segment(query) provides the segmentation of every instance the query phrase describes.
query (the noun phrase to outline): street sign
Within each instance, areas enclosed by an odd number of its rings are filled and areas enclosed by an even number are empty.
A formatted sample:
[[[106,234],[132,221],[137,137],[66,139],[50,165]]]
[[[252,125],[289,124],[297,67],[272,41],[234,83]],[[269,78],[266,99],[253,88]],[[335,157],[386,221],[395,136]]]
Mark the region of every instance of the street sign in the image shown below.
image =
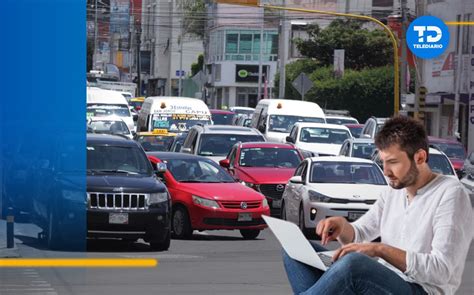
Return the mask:
[[[304,95],[312,88],[313,84],[313,83],[308,77],[305,73],[300,73],[296,79],[292,82],[292,86],[301,94],[302,100],[304,100]]]
[[[200,90],[206,82],[206,76],[203,72],[202,70],[195,75],[191,78],[197,86],[198,86]]]
[[[183,70],[176,70],[176,76],[179,77],[185,76],[185,71]]]

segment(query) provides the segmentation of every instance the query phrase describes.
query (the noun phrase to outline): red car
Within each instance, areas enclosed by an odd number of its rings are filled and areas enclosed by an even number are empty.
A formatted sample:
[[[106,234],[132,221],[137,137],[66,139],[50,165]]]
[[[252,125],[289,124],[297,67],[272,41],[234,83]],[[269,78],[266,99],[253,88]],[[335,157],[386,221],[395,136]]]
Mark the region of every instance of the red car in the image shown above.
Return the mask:
[[[445,139],[429,136],[429,144],[434,147],[446,154],[453,166],[459,177],[461,175],[464,164],[465,158],[466,160],[467,155],[466,151],[463,145],[459,142],[452,140]]]
[[[289,144],[266,142],[248,142],[246,143],[239,143],[233,146],[226,159],[219,161],[220,165],[228,170],[228,171],[235,179],[249,187],[265,195],[271,208],[271,214],[275,216],[280,215],[281,202],[286,183],[293,175],[297,166],[302,161],[303,157],[299,150],[293,145]]]
[[[223,169],[213,161],[204,157],[182,153],[160,152],[150,152],[146,154],[154,167],[161,162],[167,164],[167,171],[163,174],[163,179],[171,196],[172,204],[172,211],[171,226],[174,236],[178,238],[188,238],[192,236],[193,230],[231,230],[238,229],[245,239],[253,239],[257,237],[262,229],[267,228],[261,214],[269,215],[270,211],[267,201],[263,195],[237,182]]]
[[[210,111],[212,118],[213,124],[216,125],[232,125],[235,114],[234,112],[226,110],[212,109]]]

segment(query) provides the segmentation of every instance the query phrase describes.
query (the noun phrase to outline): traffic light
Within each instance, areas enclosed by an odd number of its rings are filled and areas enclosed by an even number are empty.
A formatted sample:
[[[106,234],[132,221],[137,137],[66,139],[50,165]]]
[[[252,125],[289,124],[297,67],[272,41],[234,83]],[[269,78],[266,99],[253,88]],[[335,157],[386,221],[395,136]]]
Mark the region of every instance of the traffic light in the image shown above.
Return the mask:
[[[425,112],[424,114],[425,106],[425,101],[427,92],[427,88],[423,86],[422,86],[418,88],[418,119],[419,119],[423,122],[424,122],[424,118]]]

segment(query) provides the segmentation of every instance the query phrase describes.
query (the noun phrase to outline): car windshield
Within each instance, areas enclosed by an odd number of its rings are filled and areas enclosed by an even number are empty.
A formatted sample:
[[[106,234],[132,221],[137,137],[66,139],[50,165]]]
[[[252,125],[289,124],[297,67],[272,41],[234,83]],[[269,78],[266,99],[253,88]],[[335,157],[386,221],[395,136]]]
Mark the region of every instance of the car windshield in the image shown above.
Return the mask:
[[[441,151],[445,153],[448,158],[454,158],[463,159],[463,161],[466,157],[466,153],[462,145],[461,144],[451,143],[434,143],[434,145],[438,147]]]
[[[256,142],[264,141],[263,137],[259,135],[247,135],[225,134],[203,134],[200,141],[198,154],[205,156],[226,156],[229,151],[234,144],[238,142],[245,142],[258,141]]]
[[[110,116],[117,115],[115,116],[126,117],[131,117],[130,112],[128,106],[122,105],[92,105],[87,107],[87,111],[86,112],[88,117],[96,116],[97,117]]]
[[[362,184],[385,185],[387,184],[379,168],[375,164],[350,162],[338,162],[334,161],[328,162],[316,162],[311,165],[310,183],[343,183]]]
[[[152,173],[151,166],[144,153],[142,150],[135,146],[124,146],[102,145],[87,143],[87,172],[89,175],[104,174],[124,174],[124,173],[132,175],[137,174],[151,175]]]
[[[167,151],[169,146],[173,140],[173,136],[152,135],[154,136],[139,136],[137,137],[137,141],[141,144],[145,151]]]
[[[327,118],[326,116],[326,122],[329,124],[336,124],[340,125],[347,124],[358,124],[357,120],[350,118]]]
[[[213,183],[232,183],[236,181],[224,170],[211,160],[203,159],[162,159],[167,166],[168,171],[171,173],[174,179],[180,182]]]
[[[352,155],[350,156],[355,157],[369,159],[371,159],[371,156],[375,148],[376,148],[374,143],[355,143],[353,144]]]
[[[87,130],[89,132],[97,133],[112,134],[118,134],[129,135],[130,131],[126,124],[122,121],[99,120],[95,120],[88,123]]]
[[[429,166],[433,172],[445,175],[454,175],[455,173],[452,168],[452,167],[448,158],[443,155],[439,154],[429,154],[429,158],[428,163]]]
[[[211,123],[211,117],[208,115],[183,114],[155,114],[153,117],[152,129],[165,129],[171,132],[182,132],[186,131],[193,126],[198,124],[205,125]]]
[[[363,127],[348,127],[351,133],[354,138],[359,138]]]
[[[298,116],[276,115],[271,115],[269,118],[269,126],[268,131],[287,133],[289,133],[293,125],[297,122],[306,122],[321,123],[325,123],[324,118],[306,117]]]
[[[313,143],[338,144],[342,144],[347,138],[350,138],[350,134],[347,130],[339,129],[328,128],[318,127],[305,127],[301,129],[300,138],[300,142]]]
[[[243,167],[268,167],[291,168],[296,168],[301,161],[301,159],[296,149],[291,149],[269,148],[243,148],[240,153],[239,165]]]
[[[215,126],[216,125],[232,125],[234,114],[226,113],[213,113],[212,116],[212,120]]]

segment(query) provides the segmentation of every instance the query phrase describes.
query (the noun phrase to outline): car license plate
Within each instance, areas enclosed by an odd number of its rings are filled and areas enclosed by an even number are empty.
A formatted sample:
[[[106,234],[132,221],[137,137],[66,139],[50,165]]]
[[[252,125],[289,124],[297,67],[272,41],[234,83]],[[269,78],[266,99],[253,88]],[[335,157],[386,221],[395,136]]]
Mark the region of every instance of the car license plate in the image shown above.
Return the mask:
[[[281,206],[282,200],[273,200],[272,203],[272,207],[275,208],[281,208]]]
[[[250,213],[239,213],[238,217],[238,221],[252,221],[252,214]]]
[[[358,219],[366,213],[364,212],[348,212],[348,217],[349,221],[354,221]]]
[[[109,213],[109,223],[112,224],[128,224],[128,213]]]

